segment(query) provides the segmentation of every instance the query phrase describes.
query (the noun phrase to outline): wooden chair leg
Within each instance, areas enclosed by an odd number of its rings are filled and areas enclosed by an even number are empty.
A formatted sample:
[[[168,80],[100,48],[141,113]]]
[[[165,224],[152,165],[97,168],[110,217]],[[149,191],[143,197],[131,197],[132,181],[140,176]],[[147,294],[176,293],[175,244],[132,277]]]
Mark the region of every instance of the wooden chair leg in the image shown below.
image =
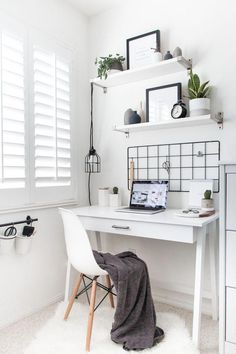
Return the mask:
[[[89,352],[90,350],[90,343],[91,339],[93,322],[94,314],[94,310],[96,297],[97,281],[95,280],[93,280],[91,294],[90,301],[89,314],[87,331],[86,342],[86,351]]]
[[[80,274],[79,280],[77,281],[72,293],[71,297],[69,302],[64,316],[64,320],[68,320],[67,319],[69,315],[75,299],[77,294],[83,278],[83,274]]]
[[[113,294],[111,293],[109,293],[109,300],[112,308],[116,307],[114,305],[114,301]],[[106,275],[106,283],[108,288],[111,288],[111,283],[110,276],[108,275]]]

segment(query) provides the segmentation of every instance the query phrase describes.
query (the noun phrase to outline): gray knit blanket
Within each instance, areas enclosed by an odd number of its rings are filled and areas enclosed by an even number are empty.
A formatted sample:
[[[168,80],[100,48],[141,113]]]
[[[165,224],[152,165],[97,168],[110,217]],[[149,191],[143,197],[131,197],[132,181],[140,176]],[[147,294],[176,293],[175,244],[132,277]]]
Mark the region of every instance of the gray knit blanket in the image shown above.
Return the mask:
[[[95,258],[100,267],[108,272],[114,284],[117,295],[117,304],[111,331],[111,338],[114,342],[123,344],[124,350],[140,350],[150,348],[163,338],[165,332],[160,328],[156,327],[156,315],[151,292],[150,283],[147,266],[144,261],[131,252],[125,252],[115,255],[108,253],[100,253],[94,251]]]

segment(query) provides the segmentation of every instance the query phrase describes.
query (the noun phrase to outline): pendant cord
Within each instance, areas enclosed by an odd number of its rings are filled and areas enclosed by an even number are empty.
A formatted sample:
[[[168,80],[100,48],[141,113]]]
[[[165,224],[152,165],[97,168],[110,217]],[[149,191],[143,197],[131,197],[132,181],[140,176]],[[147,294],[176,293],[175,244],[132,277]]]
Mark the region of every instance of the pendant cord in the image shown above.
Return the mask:
[[[93,146],[93,83],[91,83],[90,90],[90,100],[91,98],[90,105],[90,110],[91,108],[90,115],[90,120],[91,118],[90,123],[90,150]]]
[[[90,123],[90,151],[93,147],[93,83],[91,83],[90,88]],[[90,207],[92,205],[91,200],[91,166],[89,163],[88,185],[88,199]]]
[[[91,200],[91,170],[88,175],[88,195],[89,205],[91,206],[92,205]]]

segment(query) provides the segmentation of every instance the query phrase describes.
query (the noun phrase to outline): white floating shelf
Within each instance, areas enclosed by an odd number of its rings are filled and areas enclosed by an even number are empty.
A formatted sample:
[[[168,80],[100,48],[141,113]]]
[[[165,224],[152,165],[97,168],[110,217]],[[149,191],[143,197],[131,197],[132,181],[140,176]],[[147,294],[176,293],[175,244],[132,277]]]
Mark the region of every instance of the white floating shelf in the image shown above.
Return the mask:
[[[135,132],[147,130],[162,129],[171,128],[186,127],[204,125],[215,123],[214,119],[210,114],[208,115],[182,118],[178,119],[174,119],[166,121],[157,122],[157,123],[148,122],[136,124],[124,125],[116,125],[113,130],[115,131],[122,132],[127,134],[131,132]]]
[[[191,60],[186,60],[184,57],[180,56],[175,58],[167,60],[162,61],[153,65],[135,69],[127,70],[110,75],[106,80],[102,80],[98,78],[92,79],[90,82],[98,86],[105,88],[113,87],[121,85],[128,84],[139,81],[163,76],[186,70],[191,69],[192,65]]]

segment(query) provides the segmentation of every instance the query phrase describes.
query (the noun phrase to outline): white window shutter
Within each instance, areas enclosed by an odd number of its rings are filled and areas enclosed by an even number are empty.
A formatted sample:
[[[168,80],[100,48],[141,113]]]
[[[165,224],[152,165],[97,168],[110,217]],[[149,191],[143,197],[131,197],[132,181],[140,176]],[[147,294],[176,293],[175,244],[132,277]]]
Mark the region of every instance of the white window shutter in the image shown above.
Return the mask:
[[[35,130],[35,181],[36,187],[67,186],[71,186],[71,155],[70,130],[71,124],[70,115],[70,64],[55,54],[46,51],[37,46],[34,46],[34,108]]]
[[[7,32],[3,31],[1,33],[1,48],[0,73],[1,77],[0,94],[0,189],[15,188],[23,188],[25,185],[25,125],[24,80],[24,43],[22,38],[19,38]]]

